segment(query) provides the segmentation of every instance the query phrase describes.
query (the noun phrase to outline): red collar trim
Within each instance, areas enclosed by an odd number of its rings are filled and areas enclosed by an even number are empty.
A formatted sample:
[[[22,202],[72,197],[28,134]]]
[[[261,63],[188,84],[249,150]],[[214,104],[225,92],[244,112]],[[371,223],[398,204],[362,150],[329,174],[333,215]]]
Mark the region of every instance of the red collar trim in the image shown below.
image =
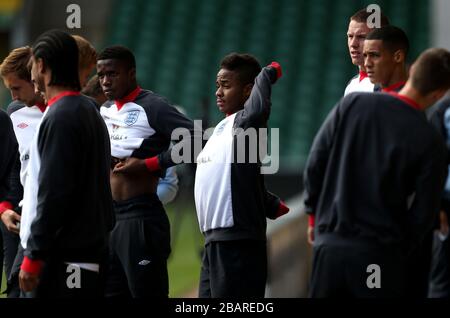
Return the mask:
[[[141,91],[142,90],[138,85],[136,89],[135,89],[129,94],[123,98],[118,100],[115,100],[115,104],[116,104],[118,110],[120,110],[123,106],[126,103],[134,101]]]
[[[68,96],[76,96],[80,95],[80,92],[78,91],[63,91],[49,100],[47,104],[48,106],[49,107],[57,101],[62,98]]]
[[[366,78],[368,77],[368,76],[367,72],[363,71],[360,71],[359,74],[359,82],[360,82]]]
[[[405,85],[406,83],[406,81],[403,81],[396,83],[389,86],[385,88],[382,88],[383,93],[384,92],[388,92],[397,91],[398,89],[399,88]]]
[[[43,114],[43,112],[44,112],[47,107],[48,106],[44,103],[36,103],[35,106],[37,106]]]
[[[410,98],[404,95],[400,95],[399,93],[392,91],[387,93],[391,95],[393,95],[392,96],[401,100],[413,108],[417,110],[422,111],[422,109],[420,105],[416,102]]]

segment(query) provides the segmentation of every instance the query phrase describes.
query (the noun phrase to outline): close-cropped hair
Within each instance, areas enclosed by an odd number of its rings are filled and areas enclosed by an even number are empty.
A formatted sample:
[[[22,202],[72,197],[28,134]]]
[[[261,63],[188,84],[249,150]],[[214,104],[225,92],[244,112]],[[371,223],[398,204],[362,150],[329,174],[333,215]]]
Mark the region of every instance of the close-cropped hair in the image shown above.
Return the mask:
[[[257,59],[253,56],[249,54],[241,54],[233,52],[224,57],[220,64],[220,67],[227,70],[237,72],[239,81],[244,85],[249,84],[253,84],[254,80],[261,70],[261,66]]]
[[[106,48],[98,55],[97,60],[97,61],[102,60],[115,59],[124,62],[128,69],[131,69],[136,68],[136,63],[134,54],[127,48],[126,47],[117,45],[118,46],[111,46]]]
[[[414,70],[411,75],[412,86],[424,96],[436,90],[446,90],[450,89],[450,52],[445,49],[437,48],[432,48],[423,52],[417,59],[413,66]]]

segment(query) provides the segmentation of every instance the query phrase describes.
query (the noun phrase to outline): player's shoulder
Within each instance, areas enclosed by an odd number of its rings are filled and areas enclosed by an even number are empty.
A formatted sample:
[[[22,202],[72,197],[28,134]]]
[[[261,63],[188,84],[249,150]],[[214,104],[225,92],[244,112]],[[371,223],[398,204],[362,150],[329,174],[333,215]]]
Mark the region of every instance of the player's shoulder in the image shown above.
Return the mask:
[[[447,112],[450,107],[450,95],[448,95],[438,101],[433,107],[434,110],[439,113],[443,114]]]
[[[358,79],[359,79],[359,75],[357,74],[355,75],[351,78],[349,79],[346,86],[350,85],[352,82]]]
[[[345,88],[346,93],[348,92],[352,85],[353,86],[355,84],[355,80],[356,82],[359,78],[359,75],[358,74],[354,76],[350,79],[348,81],[346,85],[346,90]]]
[[[6,111],[9,116],[15,112],[27,106],[23,103],[19,101],[13,101],[7,106],[7,110]]]
[[[9,117],[6,112],[2,109],[0,109],[0,130],[1,130],[3,134],[3,132],[9,129],[9,127],[12,127],[12,123]]]
[[[378,100],[380,94],[376,94],[372,92],[367,92],[353,91],[355,92],[351,92],[344,96],[341,100],[341,104],[343,105],[360,104],[364,103],[371,104]]]
[[[96,105],[89,97],[82,95],[72,95],[70,96],[64,96],[63,98],[59,99],[50,105],[46,116],[43,117],[45,122],[55,122],[54,124],[58,126],[62,125],[66,125],[70,126],[77,121],[77,119],[85,117],[88,113],[92,113],[97,112]]]
[[[100,106],[100,110],[104,109],[108,109],[112,107],[115,103],[113,100],[108,100],[106,101]]]
[[[148,106],[152,107],[157,106],[161,106],[168,105],[169,101],[165,97],[154,92],[150,90],[142,89],[140,93],[137,97],[135,101],[136,103],[141,105],[144,106]]]
[[[0,119],[2,120],[7,119],[8,115],[7,114],[4,110],[0,108]]]
[[[153,117],[157,117],[156,114],[167,111],[173,107],[170,103],[167,98],[152,91],[148,90],[142,90],[136,99],[135,103],[141,106],[147,113],[155,115]]]
[[[99,106],[97,102],[93,97],[83,94],[81,94],[81,96],[87,99],[89,104],[93,105],[97,111],[100,107],[100,104]]]

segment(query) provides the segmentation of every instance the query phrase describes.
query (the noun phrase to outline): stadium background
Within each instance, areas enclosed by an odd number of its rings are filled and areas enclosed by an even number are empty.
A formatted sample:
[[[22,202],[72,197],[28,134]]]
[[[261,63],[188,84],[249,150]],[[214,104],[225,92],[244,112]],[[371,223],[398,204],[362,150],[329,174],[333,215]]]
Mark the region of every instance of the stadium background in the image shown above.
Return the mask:
[[[136,55],[138,81],[141,86],[166,96],[172,103],[181,106],[192,119],[201,119],[209,126],[213,126],[222,118],[215,105],[215,78],[221,58],[231,52],[247,52],[256,56],[263,65],[275,60],[283,65],[284,75],[273,90],[272,111],[269,123],[270,128],[279,128],[280,170],[274,175],[267,176],[267,187],[287,200],[292,212],[287,216],[269,224],[270,272],[266,295],[270,297],[301,297],[306,295],[310,253],[305,241],[306,222],[301,205],[302,180],[301,174],[312,141],[325,116],[342,95],[347,82],[357,71],[349,60],[346,39],[348,19],[354,12],[371,4],[378,4],[393,24],[404,29],[412,43],[409,61],[413,62],[420,52],[433,45],[450,48],[447,15],[450,10],[450,1],[442,0],[232,0],[0,0],[0,56],[1,60],[15,47],[32,44],[34,39],[45,30],[58,28],[87,37],[98,51],[108,45],[121,44],[131,48]],[[193,177],[190,168],[179,167],[180,189],[177,199],[167,207],[172,224],[172,253],[169,265],[172,297],[194,297],[199,274],[202,236],[199,232],[193,204]],[[67,29],[66,21],[70,14],[65,11],[70,3],[79,4],[81,11],[81,29]],[[11,101],[8,91],[1,85],[0,98],[4,109]]]

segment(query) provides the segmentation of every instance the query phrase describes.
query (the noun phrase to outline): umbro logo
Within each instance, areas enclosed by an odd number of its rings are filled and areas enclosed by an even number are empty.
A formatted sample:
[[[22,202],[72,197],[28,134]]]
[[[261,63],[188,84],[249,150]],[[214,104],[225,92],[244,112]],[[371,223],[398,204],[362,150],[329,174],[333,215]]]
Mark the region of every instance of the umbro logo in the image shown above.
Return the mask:
[[[16,126],[19,128],[24,129],[28,127],[28,124],[24,123],[20,123],[20,124]]]
[[[147,265],[151,263],[151,261],[147,260],[143,260],[138,263],[138,264],[143,266]]]

